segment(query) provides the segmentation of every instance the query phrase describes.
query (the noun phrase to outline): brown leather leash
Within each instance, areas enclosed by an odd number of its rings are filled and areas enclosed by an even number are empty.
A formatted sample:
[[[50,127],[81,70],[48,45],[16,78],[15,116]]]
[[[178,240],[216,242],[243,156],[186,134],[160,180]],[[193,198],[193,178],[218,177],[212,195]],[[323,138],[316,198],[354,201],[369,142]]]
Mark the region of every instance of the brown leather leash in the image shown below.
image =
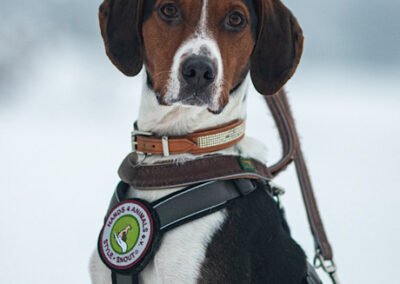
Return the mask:
[[[298,179],[300,186],[305,207],[316,250],[316,254],[314,260],[314,265],[323,269],[330,277],[334,284],[339,284],[336,266],[333,257],[333,251],[328,239],[318,208],[311,181],[301,148],[299,138],[291,110],[287,98],[286,92],[282,89],[277,93],[271,96],[264,96],[268,106],[276,123],[282,143],[282,158],[275,164],[268,168],[273,176],[277,175],[283,170],[292,162],[294,162]]]

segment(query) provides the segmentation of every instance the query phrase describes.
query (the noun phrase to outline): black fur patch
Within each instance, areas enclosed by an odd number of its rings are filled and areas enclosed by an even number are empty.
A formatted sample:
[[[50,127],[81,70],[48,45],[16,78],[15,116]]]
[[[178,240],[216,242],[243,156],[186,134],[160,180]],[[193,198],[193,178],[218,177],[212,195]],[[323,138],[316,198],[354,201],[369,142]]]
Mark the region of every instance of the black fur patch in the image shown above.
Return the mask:
[[[251,20],[250,22],[251,28],[252,33],[255,40],[257,39],[258,29],[258,19],[255,7],[254,0],[243,0],[249,11]]]
[[[202,266],[198,283],[204,284],[208,283],[253,284],[301,284],[306,283],[307,271],[306,257],[299,245],[293,240],[285,227],[280,211],[275,202],[263,189],[257,189],[255,192],[246,197],[235,200],[227,207],[228,218],[213,238],[207,249],[205,260]]]
[[[155,0],[142,0],[144,1],[143,14],[143,21],[145,21],[149,18],[153,11],[154,3],[155,5]]]

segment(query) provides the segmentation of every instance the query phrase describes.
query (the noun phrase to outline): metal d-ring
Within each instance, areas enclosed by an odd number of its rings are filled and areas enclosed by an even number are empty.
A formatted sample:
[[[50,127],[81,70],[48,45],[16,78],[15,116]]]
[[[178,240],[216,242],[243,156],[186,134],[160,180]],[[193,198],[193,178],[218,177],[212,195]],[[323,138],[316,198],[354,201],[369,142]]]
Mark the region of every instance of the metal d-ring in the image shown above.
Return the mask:
[[[328,274],[331,279],[333,284],[340,284],[337,273],[337,268],[335,263],[333,259],[329,260],[325,260],[319,248],[318,250],[317,248],[316,253],[314,259],[314,266],[316,269],[321,268]]]
[[[270,182],[270,184],[272,192],[273,197],[276,199],[277,204],[280,209],[283,209],[283,206],[281,200],[281,195],[282,197],[285,193],[285,190],[281,187],[272,182]]]

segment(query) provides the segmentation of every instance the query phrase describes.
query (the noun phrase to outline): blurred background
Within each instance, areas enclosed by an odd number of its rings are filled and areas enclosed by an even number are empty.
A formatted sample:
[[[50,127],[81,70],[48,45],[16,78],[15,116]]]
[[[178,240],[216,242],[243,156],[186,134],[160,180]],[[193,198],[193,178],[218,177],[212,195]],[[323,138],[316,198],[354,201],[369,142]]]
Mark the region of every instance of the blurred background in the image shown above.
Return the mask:
[[[1,2],[2,20],[0,27],[0,237],[0,283],[89,283],[88,260],[96,245],[97,236],[109,199],[118,180],[117,171],[119,164],[130,149],[129,145],[131,125],[137,116],[142,78],[127,78],[117,71],[106,58],[97,23],[97,9],[99,1],[58,0],[16,1]],[[296,74],[287,86],[326,227],[335,250],[339,273],[343,283],[398,283],[397,274],[400,230],[397,218],[400,214],[399,197],[400,177],[398,170],[400,135],[400,16],[400,2],[396,0],[287,1],[286,5],[294,12],[303,28],[306,40],[304,57]],[[294,172],[290,167],[276,182],[286,188],[284,202],[294,237],[305,249],[311,260],[313,256],[313,246]],[[279,157],[280,145],[275,127],[258,94],[251,89],[248,134],[262,139],[268,145],[271,163]]]

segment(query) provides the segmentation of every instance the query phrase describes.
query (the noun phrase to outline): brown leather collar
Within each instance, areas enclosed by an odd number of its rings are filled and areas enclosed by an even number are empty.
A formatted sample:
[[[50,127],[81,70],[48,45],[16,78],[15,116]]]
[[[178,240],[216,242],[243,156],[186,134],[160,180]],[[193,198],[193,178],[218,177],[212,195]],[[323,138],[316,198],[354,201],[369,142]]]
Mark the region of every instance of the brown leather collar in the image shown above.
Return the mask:
[[[261,179],[268,180],[273,176],[266,166],[262,163],[258,161],[235,156],[212,155],[193,160],[187,161],[182,165],[169,161],[162,162],[155,164],[142,164],[138,161],[136,153],[131,153],[124,160],[119,169],[119,175],[122,181],[136,188],[143,189],[162,189],[180,187],[192,185],[212,180],[225,180],[242,178],[255,179],[259,180]]]
[[[236,120],[234,121],[217,127],[196,132],[183,136],[172,137],[164,136],[161,137],[153,135],[152,133],[136,130],[132,132],[132,146],[134,152],[140,152],[148,154],[152,154],[168,156],[171,154],[180,154],[187,153],[197,155],[210,153],[228,148],[238,143],[245,136],[245,122],[242,120]]]

